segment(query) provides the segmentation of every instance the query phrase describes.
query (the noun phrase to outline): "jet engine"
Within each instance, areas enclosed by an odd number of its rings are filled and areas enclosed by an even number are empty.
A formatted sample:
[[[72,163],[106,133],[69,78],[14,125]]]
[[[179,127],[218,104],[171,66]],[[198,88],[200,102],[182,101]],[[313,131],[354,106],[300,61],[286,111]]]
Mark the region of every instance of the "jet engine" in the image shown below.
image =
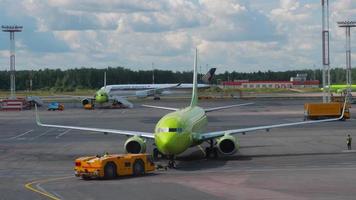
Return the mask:
[[[147,91],[136,91],[136,96],[139,98],[145,98],[149,96],[147,95],[149,95]]]
[[[127,140],[126,141],[124,145],[127,153],[134,153],[132,154],[145,153],[146,151],[146,141],[140,137],[138,136],[134,136],[132,137],[131,137]]]
[[[217,146],[220,153],[227,155],[231,155],[235,153],[239,148],[239,143],[237,138],[231,135],[226,135],[218,139],[217,140]]]
[[[83,99],[82,102],[82,104],[83,106],[90,103],[91,101],[92,100],[85,98],[87,99]]]

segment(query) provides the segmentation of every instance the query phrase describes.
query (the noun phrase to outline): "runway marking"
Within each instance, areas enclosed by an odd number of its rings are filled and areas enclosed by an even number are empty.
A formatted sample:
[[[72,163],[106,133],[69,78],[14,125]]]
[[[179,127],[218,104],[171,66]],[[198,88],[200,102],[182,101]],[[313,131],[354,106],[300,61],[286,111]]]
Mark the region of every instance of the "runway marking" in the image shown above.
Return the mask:
[[[56,139],[58,139],[62,136],[66,134],[70,131],[72,130],[70,129],[69,129],[65,131],[56,136]]]
[[[62,200],[56,196],[55,195],[50,193],[43,189],[44,188],[39,185],[41,184],[53,181],[61,180],[71,178],[74,176],[68,176],[64,177],[54,178],[49,179],[39,180],[31,182],[25,184],[25,188],[31,191],[42,195],[50,199],[55,200]],[[33,187],[34,184],[36,184],[36,188]]]
[[[30,139],[33,140],[39,137],[43,136],[53,130],[54,129],[49,129],[43,133],[32,138]]]
[[[11,137],[6,139],[6,140],[10,140],[18,138],[27,134],[34,131],[33,129],[30,130],[16,136]]]
[[[356,150],[344,150],[341,152],[346,153],[355,153],[356,151]]]

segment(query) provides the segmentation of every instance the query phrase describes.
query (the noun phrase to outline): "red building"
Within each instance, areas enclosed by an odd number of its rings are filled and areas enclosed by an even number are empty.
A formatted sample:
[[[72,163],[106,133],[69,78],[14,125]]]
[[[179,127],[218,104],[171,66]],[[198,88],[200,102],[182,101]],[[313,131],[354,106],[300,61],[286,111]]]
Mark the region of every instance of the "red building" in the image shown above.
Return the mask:
[[[225,88],[319,88],[319,82],[318,80],[300,81],[255,81],[243,80],[239,80],[237,81],[226,81],[222,82],[222,86]]]

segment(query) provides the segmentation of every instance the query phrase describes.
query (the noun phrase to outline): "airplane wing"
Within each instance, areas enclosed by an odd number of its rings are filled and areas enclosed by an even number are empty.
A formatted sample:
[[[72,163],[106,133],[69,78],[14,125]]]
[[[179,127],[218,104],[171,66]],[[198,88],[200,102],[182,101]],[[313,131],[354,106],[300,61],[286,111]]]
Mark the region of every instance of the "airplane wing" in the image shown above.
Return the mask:
[[[312,121],[308,121],[289,123],[277,124],[273,125],[261,126],[246,128],[236,129],[221,131],[212,132],[206,133],[202,133],[200,136],[199,140],[205,141],[206,140],[212,139],[226,135],[240,134],[244,134],[248,132],[256,131],[260,130],[264,130],[268,131],[273,128],[277,128],[293,126],[309,124],[321,123],[326,122],[330,122],[335,121],[342,120],[344,116],[346,105],[346,100],[343,107],[343,110],[341,116],[337,118],[328,119]]]
[[[178,84],[171,86],[163,87],[161,88],[151,89],[139,91],[146,94],[148,95],[146,96],[150,96],[155,94],[156,93],[161,93],[162,91],[170,89],[175,88],[181,85],[181,83],[178,83]]]
[[[143,104],[140,106],[151,108],[162,109],[166,110],[175,111],[180,110],[177,108],[167,107],[159,106],[147,105]]]
[[[226,109],[234,107],[238,107],[242,106],[251,105],[255,103],[245,103],[243,104],[239,104],[224,106],[212,108],[203,109],[206,111],[204,112],[210,112],[219,110]]]
[[[59,128],[76,130],[91,131],[96,132],[109,133],[121,135],[134,136],[138,136],[146,138],[154,138],[154,134],[145,132],[133,131],[120,130],[112,129],[94,128],[85,127],[71,126],[58,125],[50,124],[45,124],[41,122],[37,111],[37,106],[35,105],[36,118],[36,122],[38,126],[48,127],[53,128]]]
[[[205,112],[210,112],[219,110],[226,109],[234,107],[238,107],[248,105],[254,104],[252,103],[245,103],[243,104],[239,104],[224,106],[212,108],[205,109],[204,108]],[[166,110],[175,111],[179,110],[178,108],[166,107],[161,106],[157,106],[142,104],[143,107],[153,108]]]

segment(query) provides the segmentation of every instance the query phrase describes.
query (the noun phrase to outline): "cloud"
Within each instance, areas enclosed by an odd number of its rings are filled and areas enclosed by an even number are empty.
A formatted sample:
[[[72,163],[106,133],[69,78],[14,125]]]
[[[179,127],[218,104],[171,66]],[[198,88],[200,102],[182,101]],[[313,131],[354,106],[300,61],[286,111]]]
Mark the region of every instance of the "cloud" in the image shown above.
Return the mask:
[[[23,31],[15,34],[16,43],[16,47],[17,51],[24,50],[32,52],[44,53],[47,52],[64,52],[69,51],[67,44],[62,41],[55,38],[53,32],[42,32],[38,31],[37,22],[36,17],[29,16],[22,12],[18,12],[18,10],[25,9],[20,5],[15,2],[11,1],[4,1],[0,3],[0,19],[2,19],[2,24],[14,25],[12,24],[23,25]],[[9,50],[9,33],[1,33],[0,38],[0,50]]]
[[[192,64],[194,48],[198,46],[200,53],[200,63],[203,67],[207,64],[217,66],[231,71],[282,70],[306,68],[315,64],[320,66],[321,60],[321,8],[320,1],[308,0],[274,0],[270,1],[258,0],[253,1],[243,0],[152,0],[104,0],[100,1],[88,0],[2,0],[0,4],[0,19],[3,24],[19,24],[24,26],[24,31],[16,35],[18,67],[33,66],[73,67],[88,66],[96,67],[117,66],[129,66],[134,69],[143,68],[150,68],[153,61],[157,68],[169,69],[190,70]],[[332,64],[336,66],[344,64],[344,30],[336,27],[336,21],[356,18],[356,3],[352,0],[341,0],[331,2],[330,9],[331,48]],[[0,42],[0,66],[8,66],[8,58],[3,58],[8,47],[8,42]],[[0,41],[8,41],[8,34],[0,34]],[[352,42],[356,39],[356,34],[353,34]]]

